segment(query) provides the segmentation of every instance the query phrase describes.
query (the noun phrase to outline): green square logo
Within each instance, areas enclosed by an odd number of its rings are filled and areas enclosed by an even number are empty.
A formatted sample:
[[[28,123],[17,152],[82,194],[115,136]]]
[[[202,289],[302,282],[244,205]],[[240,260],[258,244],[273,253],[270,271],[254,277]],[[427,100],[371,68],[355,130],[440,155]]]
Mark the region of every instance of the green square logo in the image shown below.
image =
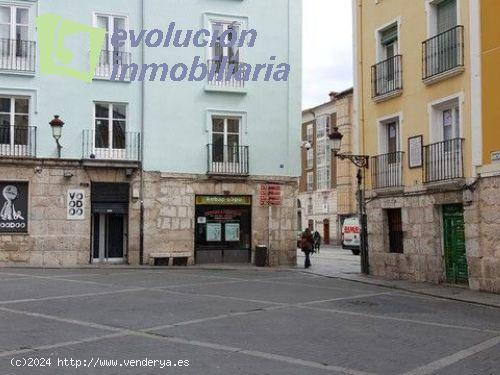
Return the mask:
[[[36,21],[40,53],[40,68],[42,74],[55,75],[77,79],[86,82],[92,82],[106,34],[106,30],[89,26],[84,24],[77,23],[64,19],[60,16],[55,14],[45,14],[38,17]],[[90,48],[89,59],[89,70],[79,70],[69,66],[74,60],[74,56],[72,52],[63,45],[66,38],[82,33],[88,35]]]

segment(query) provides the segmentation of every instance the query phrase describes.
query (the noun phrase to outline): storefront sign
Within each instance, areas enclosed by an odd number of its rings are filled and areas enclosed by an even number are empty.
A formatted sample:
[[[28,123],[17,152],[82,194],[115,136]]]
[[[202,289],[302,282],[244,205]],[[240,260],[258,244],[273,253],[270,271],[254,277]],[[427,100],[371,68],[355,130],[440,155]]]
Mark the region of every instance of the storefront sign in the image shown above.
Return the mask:
[[[28,182],[22,182],[0,181],[0,233],[27,233],[28,229]]]
[[[244,206],[249,206],[252,204],[251,197],[247,196],[196,196],[196,205],[214,205],[223,206],[227,205]]]
[[[67,190],[67,220],[85,220],[85,194],[84,190]]]

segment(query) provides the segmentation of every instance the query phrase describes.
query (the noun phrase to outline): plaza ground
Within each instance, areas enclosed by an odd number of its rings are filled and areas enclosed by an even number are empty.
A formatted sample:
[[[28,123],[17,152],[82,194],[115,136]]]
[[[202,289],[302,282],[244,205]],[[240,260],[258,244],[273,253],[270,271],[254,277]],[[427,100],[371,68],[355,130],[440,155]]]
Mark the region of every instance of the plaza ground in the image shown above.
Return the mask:
[[[496,308],[425,296],[383,287],[305,273],[298,270],[258,270],[249,268],[236,270],[200,269],[140,269],[97,268],[76,270],[0,269],[0,373],[4,375],[31,374],[238,374],[354,374],[422,374],[485,375],[498,374],[500,365],[500,310]],[[122,361],[147,358],[154,360],[189,360],[189,367],[155,368],[130,368],[119,362],[120,368],[112,367],[81,368],[57,367],[57,359],[71,359],[95,365],[98,360],[114,359]],[[52,367],[12,367],[12,359],[21,361],[27,358],[51,358]]]

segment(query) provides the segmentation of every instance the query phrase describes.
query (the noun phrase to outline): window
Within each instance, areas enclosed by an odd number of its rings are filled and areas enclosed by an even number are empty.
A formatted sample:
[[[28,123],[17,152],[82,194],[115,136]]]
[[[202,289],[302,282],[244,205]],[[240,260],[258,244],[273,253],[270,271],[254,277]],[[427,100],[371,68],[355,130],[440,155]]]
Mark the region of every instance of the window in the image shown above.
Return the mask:
[[[382,48],[382,53],[381,60],[386,60],[391,58],[398,54],[398,24],[394,24],[384,29],[384,30],[380,31],[380,40]]]
[[[313,200],[310,196],[308,199],[308,204],[307,208],[308,214],[313,214],[313,208],[314,208],[313,204]]]
[[[308,172],[307,175],[307,191],[313,191],[314,189],[314,173],[312,172]]]
[[[95,103],[95,147],[100,157],[110,156],[119,157],[122,149],[125,152],[126,144],[127,112],[127,104],[102,103]]]
[[[432,138],[434,142],[448,141],[459,138],[461,133],[460,130],[461,114],[459,102],[460,98],[454,98],[452,99],[447,99],[443,101],[432,104],[431,111],[431,128]]]
[[[307,124],[306,135],[306,140],[311,143],[313,142],[313,137],[314,131],[313,124],[309,124],[308,126]]]
[[[314,162],[314,151],[313,149],[309,149],[308,151],[307,149],[307,164],[306,168],[309,169],[313,168]]]
[[[330,134],[330,116],[322,116],[317,119],[316,149],[317,181],[317,190],[328,190],[331,186],[331,155],[330,144],[328,135]]]
[[[437,15],[437,35],[451,29],[457,25],[457,5],[456,0],[445,0],[438,3],[436,7]]]
[[[0,40],[8,40],[27,41],[29,32],[29,9],[27,8],[15,6],[5,6],[3,4],[0,8]]]
[[[29,98],[9,97],[0,97],[0,148],[3,149],[7,146],[12,147],[16,145],[28,145],[29,107]]]
[[[328,213],[329,211],[329,206],[328,197],[323,197],[323,205],[322,209],[323,213]]]
[[[119,30],[127,30],[128,26],[128,19],[122,16],[104,15],[97,14],[95,17],[95,26],[106,30],[106,37],[102,49],[96,73],[97,77],[110,77],[114,65],[122,65],[131,63],[130,55],[127,51],[127,45],[116,47],[112,45],[111,40],[115,32]]]
[[[403,253],[404,251],[403,235],[402,224],[402,216],[401,209],[388,209],[386,211],[388,228],[389,240],[389,251],[392,253]]]
[[[241,119],[239,118],[214,116],[212,119],[212,162],[221,163],[239,163],[240,147],[240,137]]]
[[[226,46],[230,41],[239,40],[240,32],[242,28],[240,23],[233,21],[234,22],[215,20],[211,22],[212,31],[212,35],[218,35],[215,45],[211,49],[211,64],[215,64],[216,68],[216,72],[220,72],[221,68],[224,69],[222,65],[223,58],[227,58],[227,63],[234,66],[233,75],[238,69],[238,65],[240,62],[240,48],[237,43],[233,46]]]

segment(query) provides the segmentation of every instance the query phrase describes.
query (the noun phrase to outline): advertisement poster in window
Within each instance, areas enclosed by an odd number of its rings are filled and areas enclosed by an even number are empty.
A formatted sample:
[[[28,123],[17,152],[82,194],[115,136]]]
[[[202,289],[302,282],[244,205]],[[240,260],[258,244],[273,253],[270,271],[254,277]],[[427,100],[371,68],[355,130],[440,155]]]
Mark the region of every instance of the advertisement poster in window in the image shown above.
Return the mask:
[[[225,240],[228,242],[239,242],[240,240],[240,224],[238,223],[226,223],[225,226]]]
[[[209,223],[207,224],[206,233],[206,241],[209,242],[218,242],[222,241],[222,224],[220,223]]]
[[[28,183],[26,182],[0,181],[0,233],[28,233]]]

